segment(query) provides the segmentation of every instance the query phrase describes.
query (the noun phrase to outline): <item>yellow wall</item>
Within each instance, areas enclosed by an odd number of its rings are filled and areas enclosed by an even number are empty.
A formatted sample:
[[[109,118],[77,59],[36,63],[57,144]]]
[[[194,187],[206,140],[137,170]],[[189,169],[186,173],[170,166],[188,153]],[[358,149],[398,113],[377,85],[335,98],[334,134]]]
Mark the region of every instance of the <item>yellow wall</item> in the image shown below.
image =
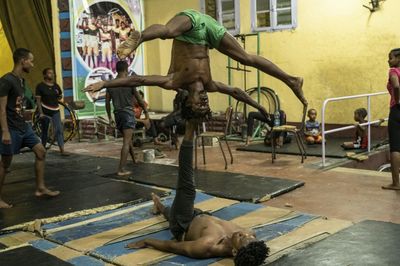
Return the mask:
[[[304,90],[310,105],[320,111],[324,98],[381,91],[385,91],[387,76],[387,55],[391,48],[399,47],[400,33],[397,29],[400,1],[389,1],[381,2],[381,9],[373,14],[361,6],[369,1],[355,1],[341,0],[332,1],[310,0],[306,1],[298,1],[298,28],[288,31],[261,33],[261,55],[269,59],[290,74],[304,77],[305,81]],[[165,22],[178,12],[186,8],[199,9],[199,0],[176,1],[170,0],[145,0],[145,25]],[[171,41],[156,40],[146,44],[147,74],[166,74],[169,66]],[[262,73],[261,85],[273,88],[280,96],[282,107],[287,113],[289,121],[299,121],[301,106],[290,90],[281,82]],[[329,104],[327,119],[329,123],[352,123],[353,109],[366,106],[366,100],[353,100],[342,103]],[[171,110],[174,93],[151,87],[149,95],[149,100],[153,109]],[[227,83],[226,57],[215,51],[210,52],[213,79]],[[372,100],[372,118],[388,116],[388,96],[381,96]],[[241,33],[250,33],[250,11],[249,0],[240,0]],[[212,94],[209,99],[214,112],[224,110],[228,103],[228,96]],[[247,38],[247,52],[256,53],[256,37]],[[243,87],[242,74],[236,71],[233,81],[234,86]],[[247,79],[248,87],[256,87],[256,78],[254,70]]]
[[[0,77],[7,73],[11,71],[13,67],[12,53],[1,24],[1,20],[0,22]]]
[[[58,5],[58,1],[56,0],[51,0],[52,14],[53,35],[53,39],[54,53],[55,64],[56,82],[58,83],[62,90],[63,90],[62,72],[61,57],[60,36],[59,12]]]

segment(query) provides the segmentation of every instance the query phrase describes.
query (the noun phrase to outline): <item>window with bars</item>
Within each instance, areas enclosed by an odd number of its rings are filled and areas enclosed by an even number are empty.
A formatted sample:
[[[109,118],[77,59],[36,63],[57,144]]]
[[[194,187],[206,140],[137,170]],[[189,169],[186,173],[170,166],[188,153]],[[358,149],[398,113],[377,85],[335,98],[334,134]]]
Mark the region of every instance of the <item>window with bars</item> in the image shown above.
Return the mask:
[[[239,25],[240,25],[239,18],[239,0],[201,0],[200,3],[202,12],[209,15],[215,19],[220,23],[233,35],[238,34],[240,30]]]
[[[297,27],[297,0],[251,0],[252,10],[252,29],[255,31],[267,31],[274,30],[291,29]]]

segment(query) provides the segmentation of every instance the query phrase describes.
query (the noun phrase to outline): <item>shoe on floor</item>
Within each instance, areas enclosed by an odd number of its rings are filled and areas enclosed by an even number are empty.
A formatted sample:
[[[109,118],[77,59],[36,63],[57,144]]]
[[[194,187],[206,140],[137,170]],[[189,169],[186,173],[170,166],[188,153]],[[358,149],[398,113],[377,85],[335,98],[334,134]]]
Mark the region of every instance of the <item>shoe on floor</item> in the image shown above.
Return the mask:
[[[166,155],[158,149],[155,149],[155,158],[162,158],[166,157]]]

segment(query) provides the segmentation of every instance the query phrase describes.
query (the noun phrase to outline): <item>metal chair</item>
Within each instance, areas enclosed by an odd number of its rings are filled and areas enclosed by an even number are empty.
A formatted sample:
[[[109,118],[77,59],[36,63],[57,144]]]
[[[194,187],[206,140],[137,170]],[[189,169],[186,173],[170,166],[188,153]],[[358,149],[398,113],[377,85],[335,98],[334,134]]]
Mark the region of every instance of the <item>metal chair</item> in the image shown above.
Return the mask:
[[[303,163],[305,158],[307,158],[305,148],[302,140],[300,136],[300,132],[301,132],[296,126],[288,125],[284,125],[280,126],[272,127],[271,136],[272,158],[272,164],[276,158],[275,140],[273,139],[275,134],[273,133],[278,132],[288,132],[293,133],[294,136],[296,140],[301,156],[301,163]]]
[[[81,100],[76,100],[78,101],[73,101],[69,104],[72,109],[74,112],[74,117],[70,119],[75,119],[76,124],[77,126],[78,142],[80,142],[81,138],[81,132],[80,123],[81,121],[75,112],[75,111],[84,109],[85,107],[85,101]]]
[[[229,134],[229,130],[231,125],[233,109],[232,106],[229,106],[225,114],[226,122],[226,124],[224,132],[218,132],[206,131],[203,123],[203,132],[198,134],[196,134],[195,141],[195,169],[197,169],[197,149],[198,139],[201,138],[202,140],[201,145],[202,143],[203,163],[206,164],[205,153],[204,142],[204,138],[211,138],[209,139],[217,138],[225,163],[225,169],[227,169],[227,161],[225,153],[222,146],[222,140],[225,140],[225,142],[229,152],[231,160],[231,164],[233,164],[233,158],[231,150],[229,144],[227,140],[227,135]]]

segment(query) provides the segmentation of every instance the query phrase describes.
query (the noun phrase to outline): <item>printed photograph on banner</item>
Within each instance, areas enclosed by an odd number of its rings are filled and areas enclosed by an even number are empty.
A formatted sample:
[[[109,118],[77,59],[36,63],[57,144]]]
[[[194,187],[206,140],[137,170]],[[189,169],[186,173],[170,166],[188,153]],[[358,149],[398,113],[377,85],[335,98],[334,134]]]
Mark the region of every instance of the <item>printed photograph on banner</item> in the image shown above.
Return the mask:
[[[83,88],[96,81],[107,80],[116,76],[116,64],[119,60],[117,56],[116,52],[120,44],[126,40],[133,30],[143,30],[144,26],[142,4],[143,0],[69,0],[69,9],[71,37],[72,78],[73,82],[73,96],[74,100],[81,100],[85,102],[85,108],[77,111],[79,118],[90,118],[105,114],[105,106],[104,101],[105,91],[100,92],[92,95],[82,91]],[[129,65],[129,73],[135,72],[139,75],[144,74],[144,64],[143,51],[144,47],[140,46],[136,51],[126,58]]]
[[[86,79],[85,83],[85,87],[96,82],[103,81],[111,80],[115,78],[115,76],[111,70],[103,67],[99,67],[90,72]],[[97,92],[86,92],[86,96],[90,101],[98,106],[104,106],[105,102],[106,88],[103,89]]]
[[[135,22],[129,13],[118,3],[107,1],[101,1],[90,5],[80,13],[76,25],[75,34],[77,51],[85,65],[90,69],[94,69],[98,67],[104,67],[109,69],[113,72],[115,72],[116,63],[118,59],[116,52],[120,44],[125,41],[133,30],[137,29]],[[130,66],[133,62],[135,57],[135,52],[126,58]]]

